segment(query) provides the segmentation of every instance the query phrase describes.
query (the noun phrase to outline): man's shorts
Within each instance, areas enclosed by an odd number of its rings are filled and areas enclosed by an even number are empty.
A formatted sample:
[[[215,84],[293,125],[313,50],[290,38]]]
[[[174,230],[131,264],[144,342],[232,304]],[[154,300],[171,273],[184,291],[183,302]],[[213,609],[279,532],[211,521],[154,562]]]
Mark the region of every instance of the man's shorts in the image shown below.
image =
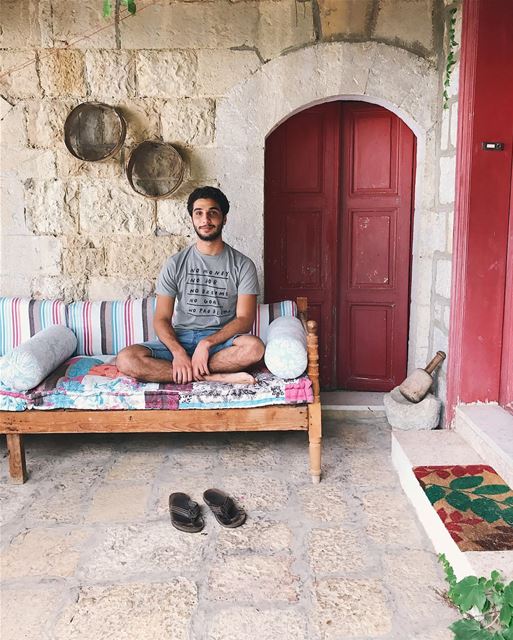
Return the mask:
[[[191,358],[200,340],[218,331],[218,329],[206,329],[202,330],[174,330],[178,341]],[[173,355],[165,345],[158,339],[141,343],[137,346],[143,346],[150,350],[152,357],[169,361],[173,361]],[[209,355],[211,356],[225,348],[233,346],[233,342],[237,335],[224,342],[214,346],[209,349]]]

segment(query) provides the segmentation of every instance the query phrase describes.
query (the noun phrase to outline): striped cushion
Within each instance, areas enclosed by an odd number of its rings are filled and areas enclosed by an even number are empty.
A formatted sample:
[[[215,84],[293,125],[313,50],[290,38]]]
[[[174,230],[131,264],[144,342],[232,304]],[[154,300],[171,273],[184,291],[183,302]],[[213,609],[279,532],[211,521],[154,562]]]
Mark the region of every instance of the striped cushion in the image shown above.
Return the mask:
[[[284,301],[280,302],[267,304],[261,304],[257,305],[257,312],[254,324],[251,331],[251,334],[260,337],[265,344],[267,341],[267,331],[270,323],[275,319],[282,316],[292,316],[297,317],[297,306],[295,302],[291,301]]]
[[[64,302],[56,300],[37,300],[14,297],[0,297],[0,356],[4,355],[24,342],[40,331],[52,325],[66,325],[66,306]]]
[[[75,302],[68,305],[68,327],[74,331],[78,341],[76,355],[115,355],[123,348],[132,344],[155,339],[156,337],[153,327],[153,319],[156,299],[152,298],[132,299],[120,301]]]

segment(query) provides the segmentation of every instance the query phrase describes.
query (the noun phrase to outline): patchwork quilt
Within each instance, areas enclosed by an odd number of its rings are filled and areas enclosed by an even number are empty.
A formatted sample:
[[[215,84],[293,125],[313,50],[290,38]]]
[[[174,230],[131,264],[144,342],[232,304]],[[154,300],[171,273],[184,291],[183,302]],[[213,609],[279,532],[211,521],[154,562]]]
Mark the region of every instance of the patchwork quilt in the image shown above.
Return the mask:
[[[227,384],[207,382],[195,382],[185,385],[161,383],[145,383],[121,374],[114,365],[115,356],[76,356],[66,361],[39,385],[27,393],[20,393],[7,388],[0,388],[0,410],[10,411],[65,409],[99,410],[126,409],[206,409],[245,408],[268,405],[291,404],[303,404],[313,401],[312,384],[307,375],[291,380],[283,380],[264,370],[253,373],[257,381],[254,385]]]

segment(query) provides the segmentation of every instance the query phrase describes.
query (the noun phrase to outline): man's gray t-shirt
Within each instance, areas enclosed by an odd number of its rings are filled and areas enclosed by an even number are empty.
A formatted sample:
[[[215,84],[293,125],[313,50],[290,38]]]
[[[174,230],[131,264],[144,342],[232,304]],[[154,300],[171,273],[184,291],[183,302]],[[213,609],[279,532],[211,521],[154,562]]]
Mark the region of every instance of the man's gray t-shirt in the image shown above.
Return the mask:
[[[157,281],[156,294],[175,297],[173,327],[177,329],[195,329],[220,328],[235,318],[238,294],[259,294],[259,287],[255,265],[251,259],[224,243],[223,251],[217,255],[204,255],[193,245],[170,257],[163,266]]]

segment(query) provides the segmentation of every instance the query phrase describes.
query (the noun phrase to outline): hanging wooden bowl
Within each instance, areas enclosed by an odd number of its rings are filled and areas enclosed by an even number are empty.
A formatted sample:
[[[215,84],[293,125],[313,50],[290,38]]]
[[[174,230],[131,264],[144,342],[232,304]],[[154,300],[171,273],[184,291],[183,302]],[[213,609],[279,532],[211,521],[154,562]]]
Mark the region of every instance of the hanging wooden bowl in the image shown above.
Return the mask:
[[[184,163],[178,151],[170,144],[154,140],[146,140],[138,145],[131,153],[127,166],[127,177],[132,188],[140,195],[155,200],[169,197],[180,187],[184,176]]]
[[[124,142],[126,134],[126,123],[120,112],[114,107],[98,102],[81,103],[69,113],[64,126],[64,137],[66,146],[72,155],[81,160],[93,162],[104,160],[114,156],[120,149]]]

